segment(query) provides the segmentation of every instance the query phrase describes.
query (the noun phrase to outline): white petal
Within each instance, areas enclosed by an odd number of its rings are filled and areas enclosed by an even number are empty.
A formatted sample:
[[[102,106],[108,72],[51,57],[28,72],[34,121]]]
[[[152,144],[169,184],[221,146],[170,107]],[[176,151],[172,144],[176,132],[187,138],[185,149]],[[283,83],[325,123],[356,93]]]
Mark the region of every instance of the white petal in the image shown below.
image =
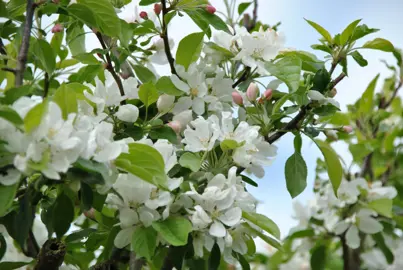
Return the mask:
[[[135,227],[130,227],[125,229],[124,229],[119,232],[114,240],[114,245],[118,248],[123,248],[130,244]]]
[[[119,210],[119,217],[121,225],[122,228],[126,228],[135,225],[137,222],[138,224],[138,216],[137,212],[132,209],[128,208],[124,208]]]
[[[382,224],[375,219],[371,217],[367,217],[363,218],[360,218],[359,221],[358,226],[360,230],[361,231],[368,234],[374,234],[379,232],[383,230],[383,228]]]
[[[311,100],[315,100],[319,101],[325,99],[325,98],[320,92],[313,90],[309,90],[307,94],[308,96]]]
[[[170,76],[172,82],[175,86],[176,87],[181,90],[187,93],[189,93],[190,88],[188,84],[179,79],[177,75],[173,74],[172,76],[171,74],[171,78]]]
[[[335,228],[334,229],[335,234],[339,235],[343,233],[347,230],[350,225],[350,224],[344,221],[339,222],[341,223],[336,224]]]
[[[347,244],[350,248],[355,249],[359,247],[360,245],[360,239],[358,230],[356,226],[354,225],[352,225],[347,232],[346,235]]]
[[[21,176],[21,174],[18,170],[14,169],[8,169],[5,173],[5,175],[4,176],[1,172],[0,175],[0,184],[7,186],[12,185],[13,185],[19,181]]]
[[[190,97],[181,97],[177,102],[172,110],[173,115],[174,114],[178,114],[187,110],[192,106],[192,101]]]
[[[242,215],[242,211],[239,207],[235,207],[235,208],[230,209],[223,214],[224,215],[219,216],[219,220],[225,224],[226,225],[231,227],[235,225],[240,222]]]
[[[198,115],[202,115],[205,111],[205,104],[203,99],[201,98],[195,98],[193,101],[192,107],[194,112]]]
[[[226,234],[226,230],[224,226],[221,222],[214,221],[214,222],[211,226],[209,230],[210,235],[217,237],[224,237]]]

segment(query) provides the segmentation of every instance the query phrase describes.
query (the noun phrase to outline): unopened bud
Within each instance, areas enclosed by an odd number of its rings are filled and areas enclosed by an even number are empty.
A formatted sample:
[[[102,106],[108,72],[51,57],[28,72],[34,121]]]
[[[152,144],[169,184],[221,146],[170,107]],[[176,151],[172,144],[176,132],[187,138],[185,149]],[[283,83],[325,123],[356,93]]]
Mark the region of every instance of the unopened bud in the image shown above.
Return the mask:
[[[350,126],[343,126],[343,131],[347,133],[351,133],[353,130],[354,129]]]
[[[211,5],[207,5],[206,8],[207,12],[211,14],[214,14],[216,12],[216,8],[215,7]]]
[[[328,96],[332,98],[336,96],[337,92],[336,88],[333,88],[330,92],[329,90]]]
[[[271,99],[273,94],[273,90],[271,89],[267,89],[263,94],[265,100],[269,100]]]
[[[156,15],[159,15],[160,14],[162,9],[161,4],[156,3],[154,6],[154,11]]]
[[[181,123],[178,121],[171,121],[173,122],[169,122],[167,125],[175,131],[176,133],[180,133],[180,132],[182,128]]]
[[[95,219],[95,209],[93,208],[89,209],[91,210],[85,211],[83,212],[84,216],[85,216],[90,219]]]
[[[129,104],[124,104],[126,105],[121,105],[115,115],[116,115],[117,118],[122,121],[127,122],[133,123],[137,121],[139,115],[139,111],[137,107],[135,105]]]
[[[167,95],[168,94],[164,94],[160,96],[157,101],[157,107],[159,112],[167,112],[171,109],[173,105],[175,100],[175,96]]]
[[[242,96],[237,92],[236,91],[232,92],[232,98],[234,103],[240,106],[244,105],[243,104],[243,100]]]
[[[249,86],[246,92],[246,97],[247,95],[248,100],[252,102],[256,100],[257,96],[258,96],[259,90],[259,89],[255,82],[254,84],[252,81]]]
[[[63,26],[60,24],[55,24],[51,30],[52,33],[56,33],[64,31],[63,30]]]
[[[140,17],[141,18],[145,20],[149,19],[148,18],[148,16],[147,12],[143,11],[142,12],[141,11],[139,15]]]
[[[325,134],[329,140],[334,141],[336,141],[338,138],[336,131],[332,130],[327,130],[325,133]]]

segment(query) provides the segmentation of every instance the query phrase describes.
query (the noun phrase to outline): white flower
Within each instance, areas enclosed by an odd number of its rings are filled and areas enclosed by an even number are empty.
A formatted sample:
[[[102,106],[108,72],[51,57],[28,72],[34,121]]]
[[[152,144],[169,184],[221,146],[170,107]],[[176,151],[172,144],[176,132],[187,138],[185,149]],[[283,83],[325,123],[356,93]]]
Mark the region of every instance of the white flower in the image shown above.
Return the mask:
[[[309,90],[307,94],[310,99],[313,100],[317,101],[321,104],[325,104],[324,105],[328,104],[332,104],[334,106],[338,108],[340,108],[340,104],[335,100],[332,98],[327,98],[322,94],[318,91],[314,90]]]
[[[190,123],[193,128],[192,129],[189,125],[184,132],[184,139],[181,141],[186,144],[185,149],[187,151],[196,152],[205,151],[209,151],[213,149],[215,143],[219,136],[220,132],[216,125],[210,121],[206,120],[200,117]]]
[[[123,88],[124,88],[125,95],[125,99],[139,99],[138,92],[138,83],[137,79],[133,77],[130,77],[122,81]]]
[[[354,249],[358,248],[360,245],[360,240],[359,231],[368,234],[374,234],[382,231],[383,227],[381,223],[372,217],[377,215],[374,211],[367,209],[362,209],[357,212],[359,213],[354,214],[350,217],[340,222],[335,226],[334,230],[335,234],[340,235],[347,231],[346,236],[346,242],[348,246]]]
[[[232,93],[234,90],[232,87],[233,81],[229,78],[224,78],[225,72],[219,68],[216,72],[216,77],[209,84],[212,90],[210,95],[206,96],[205,100],[208,104],[208,111],[214,111],[218,112],[223,111],[231,111],[231,107],[230,105],[232,102]]]
[[[196,114],[201,115],[205,112],[205,101],[204,99],[208,92],[208,89],[206,83],[205,74],[197,69],[196,63],[192,63],[188,68],[186,72],[183,66],[177,66],[176,69],[178,73],[181,78],[187,81],[187,84],[183,81],[175,74],[171,75],[171,79],[173,84],[179,89],[190,96],[181,97],[177,102],[172,111],[175,115],[190,108],[191,107]]]
[[[2,170],[0,173],[0,184],[7,186],[13,185],[19,181],[21,177],[21,175],[20,171],[10,168],[12,169],[8,169],[3,172]]]
[[[122,121],[133,123],[137,121],[139,115],[139,111],[137,107],[135,105],[129,104],[124,104],[126,105],[121,105],[115,115],[116,115],[117,118]]]
[[[391,186],[385,186],[387,187],[382,186],[382,182],[380,181],[378,181],[371,184],[370,189],[368,193],[368,200],[371,201],[379,199],[387,198],[388,199],[392,199],[397,196],[397,191],[395,187]]]
[[[358,197],[361,193],[360,190],[362,189],[366,190],[368,189],[368,185],[365,179],[361,178],[358,178],[351,181],[349,181],[343,180],[338,190],[338,196],[339,200],[347,204],[353,204],[357,202],[358,198]]]
[[[167,64],[168,62],[165,51],[164,42],[165,41],[161,38],[160,38],[154,42],[154,44],[155,52],[149,57],[150,61],[156,64],[161,65]],[[173,39],[171,38],[169,38],[169,45],[171,49],[174,47],[175,43]]]
[[[186,110],[178,114],[174,115],[173,119],[171,120],[175,121],[180,124],[181,129],[184,130],[187,126],[193,119],[192,112],[192,110]]]

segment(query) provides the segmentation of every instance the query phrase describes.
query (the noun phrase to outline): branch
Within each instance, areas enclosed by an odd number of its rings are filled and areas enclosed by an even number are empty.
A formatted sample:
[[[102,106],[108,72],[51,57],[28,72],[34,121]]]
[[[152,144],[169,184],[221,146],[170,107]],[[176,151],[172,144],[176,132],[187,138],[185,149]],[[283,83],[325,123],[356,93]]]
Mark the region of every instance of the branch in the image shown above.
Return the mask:
[[[235,88],[236,87],[244,81],[246,81],[246,80],[250,73],[251,69],[250,67],[246,67],[244,71],[240,77],[232,86],[232,88]]]
[[[402,79],[397,86],[392,94],[392,95],[389,101],[380,105],[381,110],[382,109],[385,109],[390,106],[394,99],[397,95],[398,91],[399,91],[403,84],[403,83]]]
[[[358,249],[353,249],[349,248],[346,242],[346,238],[345,234],[344,234],[340,236],[341,244],[342,242],[343,260],[343,269],[346,270],[360,270],[360,250]]]
[[[142,258],[136,258],[136,254],[133,252],[130,253],[129,270],[141,270],[143,266],[144,264],[145,266],[145,260]]]
[[[18,58],[15,79],[15,86],[18,87],[22,85],[23,83],[23,78],[26,66],[28,52],[30,40],[31,31],[33,22],[34,10],[36,8],[37,4],[34,3],[34,0],[27,0],[26,11],[26,15],[21,45],[18,55]]]
[[[134,73],[130,65],[127,60],[120,64],[121,73],[120,74],[123,79],[126,79],[130,77],[135,77]],[[118,50],[117,50],[115,46],[112,46],[112,39],[109,37],[103,34],[102,33],[102,37],[106,45],[111,48],[111,52],[118,60],[120,56],[120,54]]]
[[[5,46],[1,38],[0,39],[0,54],[7,56],[7,52],[5,48]],[[7,59],[4,59],[4,64],[7,65],[7,61],[8,63]]]
[[[329,85],[328,89],[330,90],[334,88],[338,83],[346,77],[346,74],[342,73],[332,81]]]
[[[255,28],[257,21],[257,17],[258,5],[258,1],[256,0],[254,0],[254,7],[252,15],[253,17],[252,16],[252,21],[248,28],[248,30],[249,32],[253,30]]]
[[[16,74],[16,70],[12,68],[6,67],[2,67],[1,70],[8,72],[10,72],[14,74],[15,75]]]
[[[44,80],[44,91],[43,96],[44,98],[47,97],[49,89],[50,82],[49,81],[49,75],[46,71],[45,73]]]
[[[48,239],[44,244],[42,248],[38,257],[38,261],[34,268],[34,270],[58,270],[59,268],[62,264],[64,260],[64,257],[66,253],[66,247],[64,243],[56,239]]]
[[[168,29],[168,27],[165,21],[165,16],[168,12],[168,10],[166,6],[166,0],[161,0],[162,10],[162,30],[161,37],[163,38],[165,51],[171,70],[171,73],[174,74],[178,76],[174,64],[175,61],[172,55],[169,44]]]
[[[113,67],[111,58],[108,51],[105,54],[107,62],[107,64],[106,69],[110,72],[117,84],[120,92],[121,96],[125,96],[125,94],[122,82],[120,78],[115,71]],[[103,49],[106,50],[108,49],[104,41],[101,33],[97,31],[96,34],[97,37]],[[123,101],[120,103],[124,104],[125,102]]]

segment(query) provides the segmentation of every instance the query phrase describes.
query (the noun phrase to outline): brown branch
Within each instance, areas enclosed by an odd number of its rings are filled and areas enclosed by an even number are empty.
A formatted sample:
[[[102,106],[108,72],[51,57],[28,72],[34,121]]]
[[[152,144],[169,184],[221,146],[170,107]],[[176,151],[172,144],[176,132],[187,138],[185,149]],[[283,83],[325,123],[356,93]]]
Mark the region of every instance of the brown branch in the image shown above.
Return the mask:
[[[329,84],[328,89],[330,90],[334,88],[338,83],[346,77],[346,74],[342,73],[337,77]]]
[[[352,249],[347,245],[346,238],[345,234],[344,234],[340,236],[341,244],[342,242],[343,260],[343,269],[346,270],[360,270],[360,249]]]
[[[120,74],[123,79],[125,79],[131,77],[135,77],[134,73],[130,65],[127,60],[120,64],[120,68],[121,72]],[[102,37],[103,39],[105,44],[109,47],[112,54],[113,54],[118,60],[120,56],[120,52],[116,49],[116,46],[113,46],[111,38],[103,34],[102,33]]]
[[[117,84],[120,92],[121,96],[124,96],[125,94],[123,86],[121,79],[117,73],[116,73],[112,64],[112,61],[108,51],[106,51],[105,56],[106,56],[107,64],[106,69],[110,72]],[[105,43],[103,39],[102,35],[100,32],[96,32],[96,35],[101,45],[104,50],[108,50],[108,48]],[[124,100],[120,103],[125,104]]]
[[[44,91],[43,96],[44,98],[47,97],[49,90],[50,83],[49,80],[49,75],[46,71],[45,73],[44,80]]]
[[[237,81],[232,85],[232,88],[235,88],[236,87],[244,81],[246,81],[246,80],[250,73],[251,69],[250,67],[246,67],[244,71]]]
[[[11,72],[11,73],[16,74],[16,70],[12,68],[6,67],[2,67],[1,69],[2,71]]]
[[[58,270],[59,268],[62,264],[64,260],[64,257],[66,253],[66,247],[64,243],[56,239],[48,239],[44,244],[40,252],[38,257],[38,261],[34,268],[34,270]]]
[[[168,27],[165,21],[165,16],[168,12],[168,10],[166,6],[166,0],[161,0],[162,10],[162,31],[161,36],[163,39],[165,52],[171,69],[171,73],[177,75],[178,77],[174,64],[175,61],[173,57],[170,49],[168,33]]]
[[[23,32],[22,40],[19,52],[18,54],[18,58],[15,79],[15,86],[18,87],[23,84],[23,78],[26,66],[27,61],[27,57],[29,48],[31,31],[33,22],[34,11],[37,5],[33,0],[27,0],[26,11],[26,15]]]

